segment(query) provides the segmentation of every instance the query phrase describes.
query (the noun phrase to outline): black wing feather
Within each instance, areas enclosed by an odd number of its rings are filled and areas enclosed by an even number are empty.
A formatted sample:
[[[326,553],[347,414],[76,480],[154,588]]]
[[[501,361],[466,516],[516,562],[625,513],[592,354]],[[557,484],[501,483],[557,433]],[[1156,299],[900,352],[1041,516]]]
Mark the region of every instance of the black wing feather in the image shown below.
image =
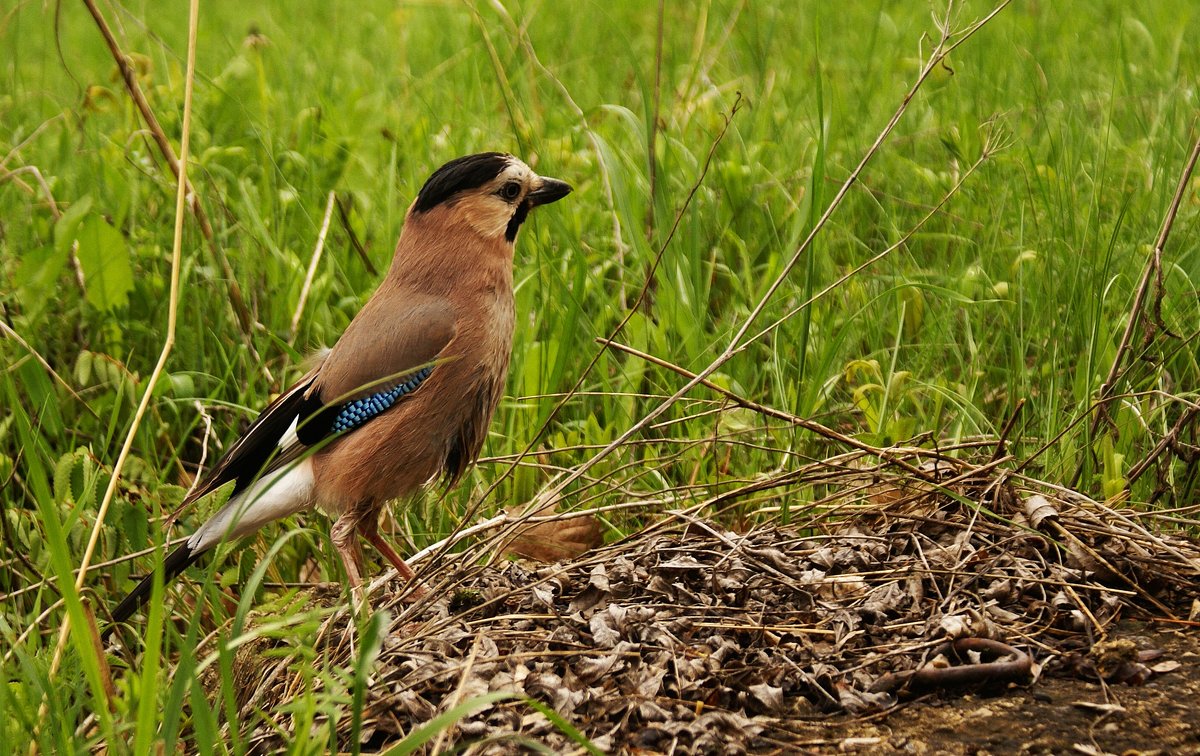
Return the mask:
[[[280,441],[292,423],[303,424],[308,416],[322,408],[319,399],[307,396],[318,371],[313,370],[265,408],[247,430],[209,472],[183,502],[185,506],[203,497],[230,481],[235,481],[234,494],[240,492],[253,482],[278,455]]]

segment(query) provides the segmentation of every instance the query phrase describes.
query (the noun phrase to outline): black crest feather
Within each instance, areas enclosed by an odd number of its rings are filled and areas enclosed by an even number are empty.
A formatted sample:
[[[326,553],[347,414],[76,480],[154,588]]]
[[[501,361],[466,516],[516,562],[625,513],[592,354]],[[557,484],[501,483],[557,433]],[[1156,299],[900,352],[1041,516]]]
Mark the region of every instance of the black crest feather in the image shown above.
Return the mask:
[[[414,208],[416,212],[426,212],[441,204],[460,192],[478,187],[496,178],[508,163],[509,156],[499,152],[487,152],[457,158],[438,168],[426,181],[419,193]]]

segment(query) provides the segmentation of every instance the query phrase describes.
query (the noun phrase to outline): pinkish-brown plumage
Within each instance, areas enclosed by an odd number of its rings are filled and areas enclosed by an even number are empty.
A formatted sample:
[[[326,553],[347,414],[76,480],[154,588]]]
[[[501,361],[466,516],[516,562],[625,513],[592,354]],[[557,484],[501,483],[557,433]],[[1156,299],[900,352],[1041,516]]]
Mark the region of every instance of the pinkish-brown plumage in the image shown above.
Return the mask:
[[[399,336],[416,335],[417,344],[406,343],[403,348],[416,352],[400,369],[437,359],[436,367],[422,388],[397,407],[365,425],[360,431],[342,436],[314,458],[318,501],[341,512],[374,507],[414,490],[439,473],[455,480],[478,455],[491,417],[501,397],[508,366],[515,317],[512,288],[512,245],[481,237],[464,228],[454,235],[444,233],[459,208],[442,206],[407,222],[404,241],[375,297],[353,321],[326,360],[316,386],[329,396],[350,392],[362,384],[363,374],[384,375],[399,368],[382,357],[371,363],[356,356],[381,353],[371,346],[383,338],[374,323],[386,318]],[[373,311],[392,308],[403,301],[402,315],[388,317]],[[381,352],[395,355],[396,348]]]
[[[382,283],[336,343],[302,379],[269,405],[188,497],[185,505],[235,480],[235,491],[228,503],[167,558],[164,569],[171,578],[221,542],[246,535],[271,521],[317,505],[337,519],[331,534],[354,587],[363,579],[358,535],[374,544],[407,579],[413,572],[376,531],[379,510],[391,500],[406,497],[437,476],[454,483],[478,456],[505,385],[514,327],[513,246],[517,231],[533,207],[558,200],[571,191],[564,182],[540,177],[515,157],[487,152],[451,161],[433,174],[410,207],[391,267]],[[114,623],[128,618],[149,592],[148,577],[113,611]]]

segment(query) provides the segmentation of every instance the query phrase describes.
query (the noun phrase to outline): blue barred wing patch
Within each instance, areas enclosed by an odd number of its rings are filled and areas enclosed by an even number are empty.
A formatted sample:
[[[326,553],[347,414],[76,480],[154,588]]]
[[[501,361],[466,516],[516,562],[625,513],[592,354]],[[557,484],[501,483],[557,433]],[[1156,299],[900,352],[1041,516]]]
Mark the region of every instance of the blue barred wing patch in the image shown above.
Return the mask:
[[[400,398],[416,390],[432,373],[432,366],[427,366],[411,374],[407,380],[393,387],[347,403],[341,406],[332,422],[331,433],[338,434],[357,428],[394,405]]]

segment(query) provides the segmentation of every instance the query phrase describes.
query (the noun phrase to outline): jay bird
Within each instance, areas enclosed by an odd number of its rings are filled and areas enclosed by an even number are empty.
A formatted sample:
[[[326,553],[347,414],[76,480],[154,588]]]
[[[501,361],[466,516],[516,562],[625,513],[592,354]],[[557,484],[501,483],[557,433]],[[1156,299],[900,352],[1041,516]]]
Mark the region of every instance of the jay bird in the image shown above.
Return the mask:
[[[308,373],[264,409],[259,416],[183,501],[186,506],[233,480],[233,493],[229,501],[164,560],[164,579],[172,579],[224,541],[247,536],[270,522],[318,505],[335,519],[330,533],[353,589],[361,589],[363,572],[358,536],[373,544],[407,581],[414,572],[377,531],[378,514],[387,501],[407,496],[440,474],[451,486],[476,459],[505,385],[514,328],[513,260],[515,236],[533,208],[559,200],[573,190],[566,182],[540,176],[512,155],[490,152],[461,157],[443,165],[428,178],[409,208],[390,269],[381,284],[335,343]],[[150,593],[153,576],[146,576],[116,608],[105,636],[136,611]]]

